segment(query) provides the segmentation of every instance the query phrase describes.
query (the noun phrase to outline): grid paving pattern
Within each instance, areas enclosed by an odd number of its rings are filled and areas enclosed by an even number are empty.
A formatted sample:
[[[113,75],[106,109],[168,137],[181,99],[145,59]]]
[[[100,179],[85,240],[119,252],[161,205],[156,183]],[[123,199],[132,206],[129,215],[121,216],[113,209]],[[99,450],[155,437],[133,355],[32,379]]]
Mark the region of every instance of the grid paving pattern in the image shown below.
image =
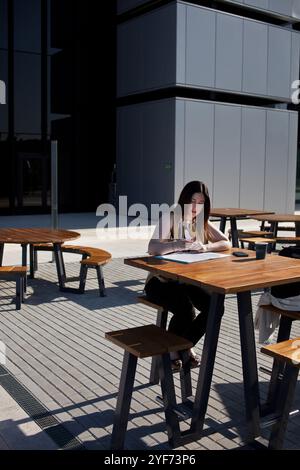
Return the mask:
[[[123,355],[123,351],[104,339],[104,332],[156,322],[156,311],[136,302],[137,295],[141,293],[147,273],[123,264],[123,259],[114,259],[104,269],[108,297],[99,298],[96,272],[88,272],[87,289],[85,295],[63,294],[58,291],[55,266],[50,263],[40,264],[36,279],[29,281],[27,299],[21,311],[16,311],[12,301],[14,286],[8,282],[1,282],[0,311],[0,339],[6,346],[7,361],[6,369],[13,379],[18,381],[48,413],[76,442],[86,449],[109,449],[111,433]],[[204,435],[201,440],[182,447],[182,449],[231,449],[243,447],[246,439],[245,419],[236,296],[227,296],[225,314],[222,323],[208,411],[206,416]],[[138,360],[137,373],[126,440],[126,449],[169,449],[162,407],[157,398],[160,393],[160,386],[148,386],[150,359]],[[299,448],[300,434],[300,414],[290,420],[284,448],[291,449]],[[74,285],[78,286],[79,262],[71,262],[66,265],[68,278],[74,279]],[[266,397],[269,377],[260,371],[260,389],[262,398]],[[260,347],[257,343],[258,365],[270,368],[272,360],[259,352]],[[50,418],[46,432],[55,439],[54,425]],[[300,336],[300,325],[293,324],[292,336]],[[180,399],[179,376],[175,375],[176,394]],[[300,407],[299,384],[294,408]],[[252,295],[254,311],[259,297],[258,293]],[[196,385],[197,370],[192,370],[193,386]],[[196,346],[196,352],[201,354],[203,340]],[[188,422],[181,422],[182,429],[187,428]]]

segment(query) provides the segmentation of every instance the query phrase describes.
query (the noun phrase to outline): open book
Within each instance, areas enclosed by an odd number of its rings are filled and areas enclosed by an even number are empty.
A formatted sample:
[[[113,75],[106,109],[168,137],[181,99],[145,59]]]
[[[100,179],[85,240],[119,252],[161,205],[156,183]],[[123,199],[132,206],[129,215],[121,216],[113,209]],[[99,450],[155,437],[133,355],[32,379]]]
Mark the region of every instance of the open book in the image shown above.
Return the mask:
[[[215,259],[217,259],[230,256],[231,255],[211,252],[205,253],[195,253],[181,252],[177,252],[175,253],[174,253],[163,255],[156,256],[156,258],[183,263],[192,263],[201,261],[205,261]]]

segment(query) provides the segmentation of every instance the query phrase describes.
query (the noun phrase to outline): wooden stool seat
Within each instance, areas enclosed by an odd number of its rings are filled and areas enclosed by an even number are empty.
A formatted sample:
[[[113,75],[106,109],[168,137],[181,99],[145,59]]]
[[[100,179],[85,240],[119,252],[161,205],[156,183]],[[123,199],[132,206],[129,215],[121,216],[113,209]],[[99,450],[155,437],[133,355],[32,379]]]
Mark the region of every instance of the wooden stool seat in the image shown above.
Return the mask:
[[[300,237],[291,237],[277,236],[276,239],[277,242],[280,243],[299,243],[300,241]]]
[[[285,432],[287,427],[289,417],[294,398],[300,366],[300,338],[295,338],[260,348],[262,353],[274,358],[274,364],[281,364],[283,367],[281,377],[277,376],[274,412],[275,418],[271,431],[269,442],[269,448],[273,450],[282,449],[284,441]]]
[[[180,351],[192,348],[192,343],[187,340],[165,330],[154,325],[148,325],[144,326],[111,332],[105,334],[105,338],[137,357],[142,358],[151,357],[177,351]]]
[[[245,235],[246,239],[248,237],[270,237],[270,232],[266,231],[259,231],[261,230],[255,231],[248,231],[244,230],[240,235],[239,238],[244,238]]]
[[[7,280],[11,281],[12,280],[16,282],[16,309],[19,310],[21,309],[21,305],[24,300],[24,283],[26,278],[27,272],[27,266],[0,266],[0,280]]]
[[[297,339],[292,339],[278,343],[262,347],[261,352],[278,360],[292,365],[295,367],[300,368],[300,338],[295,338]]]
[[[263,243],[275,243],[276,241],[277,240],[273,238],[257,237],[244,237],[246,238],[242,238],[242,241],[250,244]]]
[[[124,356],[114,421],[112,435],[111,450],[118,450],[123,449],[127,427],[136,369],[138,358],[144,358],[156,356],[159,363],[159,374],[161,385],[167,429],[169,441],[171,446],[175,446],[179,443],[181,436],[178,416],[176,413],[176,398],[170,358],[170,352],[177,351],[182,351],[184,364],[183,373],[190,376],[190,368],[188,365],[188,354],[186,350],[192,347],[192,343],[182,338],[154,325],[147,325],[139,327],[105,333],[105,337],[114,344],[124,349]]]

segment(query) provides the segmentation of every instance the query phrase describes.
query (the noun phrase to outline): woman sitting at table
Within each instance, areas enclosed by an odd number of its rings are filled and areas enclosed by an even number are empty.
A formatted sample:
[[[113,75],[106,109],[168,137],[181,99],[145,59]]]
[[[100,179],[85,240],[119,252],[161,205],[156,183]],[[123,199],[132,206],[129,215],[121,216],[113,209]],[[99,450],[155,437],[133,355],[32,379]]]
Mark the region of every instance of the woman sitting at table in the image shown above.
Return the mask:
[[[227,237],[209,221],[210,207],[210,199],[207,186],[199,181],[191,181],[183,188],[178,201],[179,216],[177,211],[162,215],[149,243],[148,251],[150,255],[162,255],[173,252],[191,251],[201,253],[226,250],[231,247]],[[169,324],[168,330],[189,340],[195,345],[205,333],[210,304],[211,294],[207,289],[163,278],[161,275],[157,276],[149,274],[145,286],[145,293],[150,301],[162,305],[173,314]],[[172,367],[176,370],[180,370],[182,363],[178,353],[171,353]],[[199,366],[200,360],[192,349],[189,351],[191,367]],[[196,317],[195,308],[201,312]]]

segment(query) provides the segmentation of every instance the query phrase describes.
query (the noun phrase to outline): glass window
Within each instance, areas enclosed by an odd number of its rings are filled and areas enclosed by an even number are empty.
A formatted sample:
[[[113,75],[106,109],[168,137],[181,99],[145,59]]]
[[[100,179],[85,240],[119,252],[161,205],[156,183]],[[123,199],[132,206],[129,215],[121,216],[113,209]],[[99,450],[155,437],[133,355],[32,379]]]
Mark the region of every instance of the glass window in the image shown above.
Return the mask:
[[[6,51],[0,50],[0,80],[5,82],[6,88],[6,104],[0,104],[0,132],[8,132],[8,97],[8,54]]]
[[[15,104],[15,133],[40,134],[41,130],[41,56],[33,54],[19,53],[15,53],[15,88],[14,92]]]
[[[8,28],[7,7],[7,0],[0,0],[0,48],[8,49]]]
[[[41,53],[41,0],[14,0],[14,46],[15,50]]]

